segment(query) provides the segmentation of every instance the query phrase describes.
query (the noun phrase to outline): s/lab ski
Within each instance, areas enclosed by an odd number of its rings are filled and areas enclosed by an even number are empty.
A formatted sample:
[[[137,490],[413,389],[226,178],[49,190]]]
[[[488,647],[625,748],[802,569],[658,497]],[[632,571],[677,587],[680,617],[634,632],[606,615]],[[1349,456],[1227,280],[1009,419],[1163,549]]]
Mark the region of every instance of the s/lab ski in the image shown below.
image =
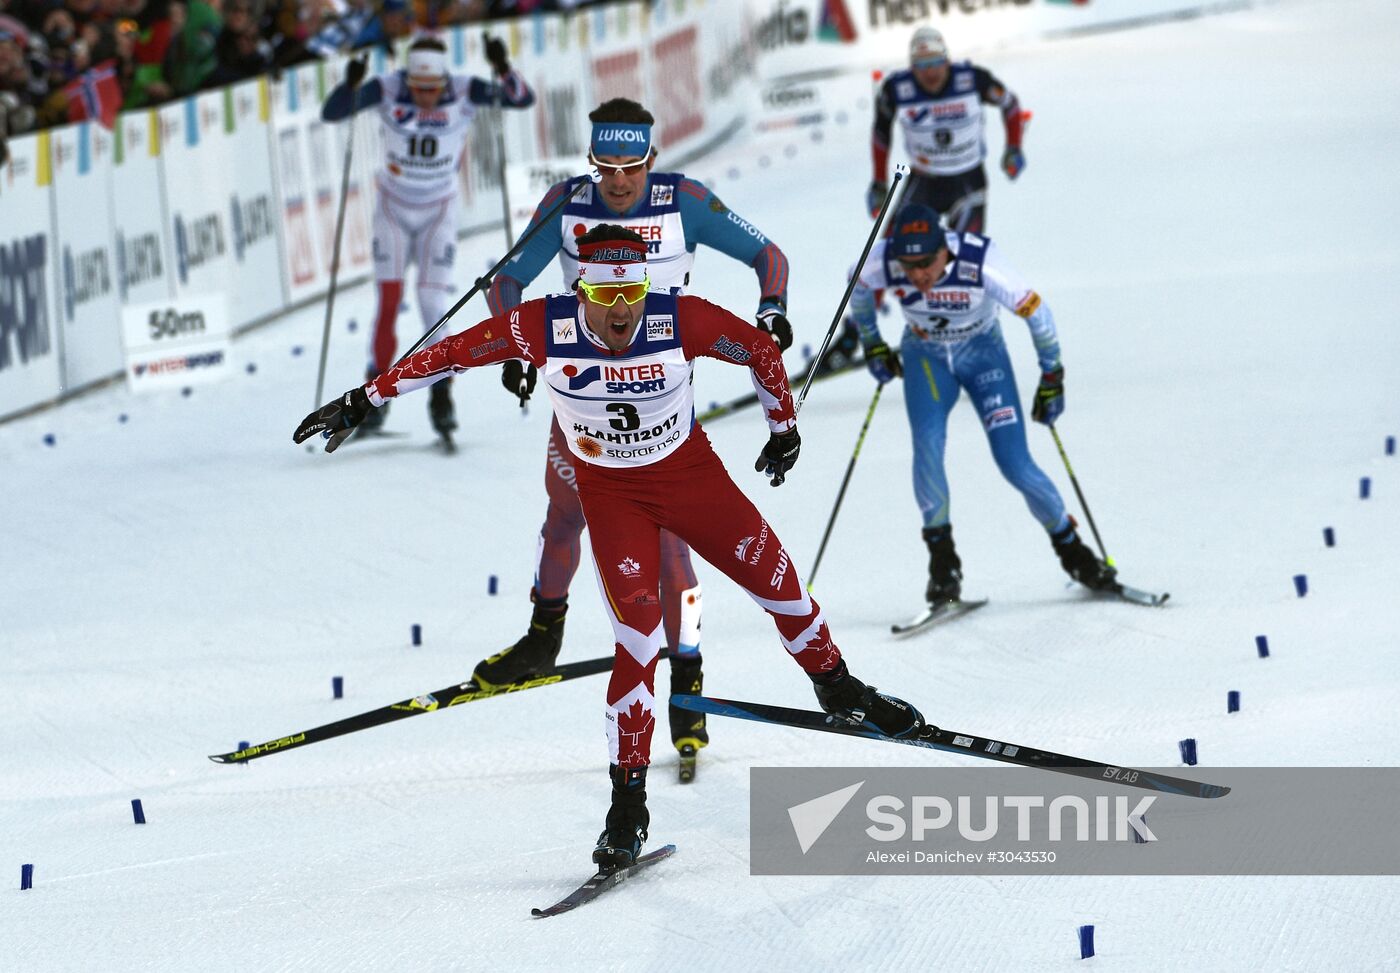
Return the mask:
[[[1229,793],[1229,786],[1204,783],[1131,768],[1113,766],[1100,762],[926,725],[917,737],[897,738],[837,721],[822,713],[756,703],[734,701],[693,695],[672,695],[670,704],[687,710],[858,737],[967,755],[1156,791],[1202,798],[1217,798]]]

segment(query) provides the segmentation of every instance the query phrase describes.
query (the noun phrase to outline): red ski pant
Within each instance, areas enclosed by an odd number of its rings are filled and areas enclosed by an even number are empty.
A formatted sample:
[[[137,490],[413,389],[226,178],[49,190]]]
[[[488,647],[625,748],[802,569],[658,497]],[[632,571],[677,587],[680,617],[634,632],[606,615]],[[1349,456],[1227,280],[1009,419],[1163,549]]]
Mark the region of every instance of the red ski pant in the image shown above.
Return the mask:
[[[552,420],[545,473],[548,506],[545,521],[540,531],[535,580],[535,596],[539,601],[556,602],[566,598],[580,561],[580,538],[586,522],[578,497],[577,467],[580,463],[569,450],[557,419]],[[659,575],[666,646],[674,653],[684,645],[692,654],[698,646],[698,633],[694,632],[682,640],[682,595],[697,588],[698,584],[690,559],[690,550],[684,542],[668,531],[662,531]]]
[[[611,763],[623,766],[648,765],[653,725],[655,668],[662,642],[658,568],[661,531],[668,530],[689,544],[694,551],[744,589],[774,620],[782,644],[808,674],[834,670],[841,658],[819,606],[806,591],[789,556],[769,524],[729,476],[698,424],[687,441],[668,458],[647,466],[617,469],[577,462],[577,480],[602,596],[614,628],[616,657],[607,692],[607,731]]]

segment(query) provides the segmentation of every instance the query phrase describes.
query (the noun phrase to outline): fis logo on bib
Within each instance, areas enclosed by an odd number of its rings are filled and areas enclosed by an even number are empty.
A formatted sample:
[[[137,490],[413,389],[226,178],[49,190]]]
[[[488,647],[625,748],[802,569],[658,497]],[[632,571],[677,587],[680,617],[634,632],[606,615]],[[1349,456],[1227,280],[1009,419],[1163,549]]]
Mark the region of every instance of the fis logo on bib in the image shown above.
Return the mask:
[[[672,204],[674,191],[672,186],[664,185],[654,185],[651,190],[651,197],[650,201],[652,206],[668,206]]]

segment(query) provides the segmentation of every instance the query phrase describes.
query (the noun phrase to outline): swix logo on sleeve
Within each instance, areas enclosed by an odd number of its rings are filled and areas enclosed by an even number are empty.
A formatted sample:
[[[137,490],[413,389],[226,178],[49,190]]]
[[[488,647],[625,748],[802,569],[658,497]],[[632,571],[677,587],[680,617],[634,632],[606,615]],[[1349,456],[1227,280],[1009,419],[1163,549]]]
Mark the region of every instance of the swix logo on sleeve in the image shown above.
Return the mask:
[[[511,334],[514,339],[519,350],[528,359],[531,355],[531,351],[529,343],[524,338],[520,326],[520,313],[518,308],[511,312],[510,319],[510,328]]]

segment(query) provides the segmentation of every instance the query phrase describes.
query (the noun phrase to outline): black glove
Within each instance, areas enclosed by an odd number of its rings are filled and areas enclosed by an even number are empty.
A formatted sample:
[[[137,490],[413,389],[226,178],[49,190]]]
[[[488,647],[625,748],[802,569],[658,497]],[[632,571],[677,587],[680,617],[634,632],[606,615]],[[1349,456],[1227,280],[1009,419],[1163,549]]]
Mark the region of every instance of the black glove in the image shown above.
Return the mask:
[[[485,56],[495,73],[500,76],[508,75],[511,70],[506,45],[502,40],[487,33],[483,32],[483,36],[485,48]]]
[[[755,464],[755,470],[771,478],[771,485],[775,487],[781,485],[785,480],[785,475],[796,463],[800,451],[801,439],[795,426],[783,434],[772,433]]]
[[[501,377],[503,386],[514,396],[519,397],[522,408],[529,399],[536,385],[537,379],[537,368],[533,365],[529,365],[519,360],[510,360],[504,363]],[[522,381],[524,385],[522,390]]]
[[[793,332],[791,324],[780,309],[774,306],[770,306],[757,313],[757,327],[766,334],[770,334],[775,339],[780,351],[785,351],[793,344]],[[772,299],[765,299],[765,303],[770,303]]]
[[[346,66],[345,75],[345,83],[353,89],[360,85],[366,75],[368,68],[367,63],[368,59],[365,54],[350,60]]]
[[[325,450],[332,453],[355,427],[363,421],[372,408],[366,393],[362,387],[356,387],[307,416],[298,427],[294,434],[294,442],[299,444],[319,433],[329,439]]]
[[[864,348],[864,356],[867,367],[870,372],[880,384],[885,384],[902,375],[902,364],[896,351],[892,350],[883,340]]]
[[[1052,426],[1063,412],[1065,404],[1063,379],[1064,375],[1064,366],[1058,366],[1050,371],[1043,373],[1034,398],[1032,417],[1035,421]]]

